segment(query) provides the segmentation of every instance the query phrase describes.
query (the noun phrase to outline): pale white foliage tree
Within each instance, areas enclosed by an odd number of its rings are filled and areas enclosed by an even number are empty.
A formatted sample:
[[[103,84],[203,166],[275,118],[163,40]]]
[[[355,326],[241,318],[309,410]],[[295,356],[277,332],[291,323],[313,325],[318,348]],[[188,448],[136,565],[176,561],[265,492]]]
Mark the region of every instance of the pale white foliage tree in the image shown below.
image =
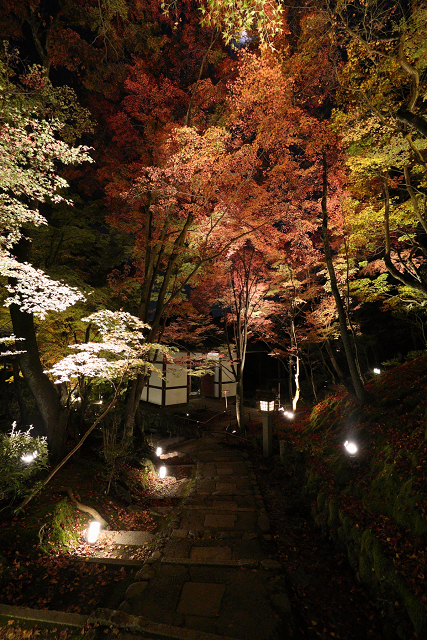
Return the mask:
[[[59,119],[46,119],[38,106],[37,94],[26,91],[22,86],[12,84],[13,74],[0,60],[0,275],[3,281],[8,281],[9,295],[6,304],[9,305],[14,332],[20,339],[24,339],[23,347],[25,351],[19,354],[20,369],[35,399],[47,433],[50,451],[54,457],[59,458],[64,448],[67,418],[58,395],[43,371],[40,361],[32,314],[43,319],[48,311],[64,309],[84,297],[76,291],[61,282],[56,283],[43,273],[30,265],[20,263],[17,257],[20,252],[23,261],[22,248],[18,244],[29,232],[30,228],[48,223],[38,208],[43,203],[69,202],[63,194],[68,185],[66,180],[60,175],[60,166],[93,161],[89,154],[90,148],[83,146],[73,146],[61,139],[63,125]]]
[[[147,343],[144,336],[149,330],[149,326],[137,318],[126,312],[115,312],[108,310],[101,310],[83,319],[96,327],[100,340],[70,346],[78,352],[65,357],[46,372],[55,378],[56,382],[69,384],[83,376],[94,379],[110,381],[114,389],[113,397],[103,412],[95,420],[77,444],[51,472],[41,485],[46,485],[55,474],[82,445],[91,432],[95,429],[116,403],[119,391],[125,378],[134,377],[141,373],[145,374],[154,370],[161,376],[151,362],[154,351],[161,351],[167,359],[172,359],[172,353],[178,349],[159,344]],[[22,509],[40,489],[36,488],[32,493],[27,496],[19,506],[18,510]]]
[[[22,236],[22,229],[30,224],[39,226],[47,222],[39,212],[37,203],[49,201],[56,203],[63,202],[72,203],[60,194],[68,185],[67,181],[58,174],[58,161],[64,164],[77,164],[84,161],[93,162],[89,154],[89,148],[85,146],[73,147],[58,139],[62,126],[59,121],[40,121],[25,115],[15,108],[9,108],[0,119],[0,218],[1,226],[0,247],[10,250]],[[2,92],[0,84],[0,98]]]
[[[21,311],[33,314],[43,321],[49,311],[62,311],[79,301],[84,301],[85,297],[77,288],[71,287],[59,281],[54,281],[40,269],[36,269],[28,263],[21,263],[7,255],[2,255],[0,261],[0,274],[15,281],[15,286],[9,283],[4,286],[10,295],[4,302],[4,306],[8,307],[12,304],[18,304]]]
[[[108,310],[102,310],[82,319],[96,328],[99,341],[91,341],[69,346],[75,352],[68,355],[46,372],[54,377],[56,383],[68,382],[81,377],[110,381],[117,388],[116,382],[121,383],[124,378],[131,378],[141,373],[148,374],[152,371],[157,371],[151,361],[153,352],[161,351],[168,359],[172,360],[172,354],[176,349],[159,344],[147,343],[144,336],[150,329],[150,326],[128,313],[121,311],[115,312]]]
[[[19,338],[13,334],[9,336],[0,338],[0,345],[4,344],[5,345],[11,345],[9,344],[15,345],[17,341],[22,340],[24,339],[20,338]],[[25,352],[22,350],[18,350],[14,349],[14,350],[7,349],[6,351],[0,351],[0,356],[3,357],[10,356],[14,356]]]
[[[89,154],[89,148],[85,146],[74,147],[59,139],[63,125],[57,120],[39,120],[31,114],[30,107],[21,103],[20,107],[8,104],[7,85],[4,76],[0,76],[0,98],[3,107],[0,119],[0,275],[16,280],[16,286],[7,288],[13,295],[7,299],[6,306],[16,302],[24,312],[33,313],[43,319],[49,310],[61,310],[84,298],[77,290],[62,283],[56,283],[43,273],[27,264],[20,264],[13,255],[13,247],[22,237],[26,227],[46,224],[46,220],[38,210],[39,203],[49,202],[73,204],[61,194],[68,186],[67,181],[58,174],[58,164],[77,164],[85,161],[94,162]]]

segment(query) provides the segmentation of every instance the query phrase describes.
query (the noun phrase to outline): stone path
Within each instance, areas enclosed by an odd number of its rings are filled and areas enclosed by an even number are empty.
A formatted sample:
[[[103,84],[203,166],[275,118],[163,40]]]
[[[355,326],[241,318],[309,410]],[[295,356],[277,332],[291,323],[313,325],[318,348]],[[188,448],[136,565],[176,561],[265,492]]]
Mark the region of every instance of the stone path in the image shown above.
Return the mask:
[[[197,462],[196,478],[191,492],[174,514],[172,521],[173,530],[162,550],[155,551],[135,576],[135,582],[130,585],[119,608],[124,621],[121,627],[151,624],[162,630],[162,637],[199,639],[230,638],[245,640],[284,640],[294,637],[292,619],[281,566],[275,559],[269,531],[269,522],[250,462],[245,454],[221,443],[221,438],[207,437],[174,445],[174,449],[183,452]],[[100,621],[108,615],[108,611],[97,611],[96,615]]]

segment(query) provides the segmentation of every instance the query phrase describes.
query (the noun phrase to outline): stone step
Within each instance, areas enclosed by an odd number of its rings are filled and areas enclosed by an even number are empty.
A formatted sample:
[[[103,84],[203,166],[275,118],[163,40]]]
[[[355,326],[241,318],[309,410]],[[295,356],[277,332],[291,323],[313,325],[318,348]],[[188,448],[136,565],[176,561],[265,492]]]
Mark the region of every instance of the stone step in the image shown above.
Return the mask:
[[[227,567],[238,568],[242,567],[251,568],[255,568],[259,565],[258,561],[251,559],[245,559],[213,560],[194,559],[186,557],[178,558],[180,557],[168,557],[164,556],[161,561],[162,564],[197,566],[203,566],[207,567],[211,566],[218,567]]]
[[[170,625],[152,622],[146,618],[141,616],[130,615],[120,611],[105,609],[98,609],[88,618],[87,623],[92,624],[97,624],[109,627],[116,627],[138,633],[168,640],[234,640],[229,637],[187,628],[175,627]]]
[[[26,620],[38,622],[43,622],[82,628],[87,623],[87,616],[79,614],[62,612],[51,610],[43,610],[20,607],[10,605],[0,604],[0,615],[17,620]]]
[[[75,558],[76,562],[81,562],[97,564],[104,565],[111,565],[135,567],[139,567],[145,564],[145,560],[134,560],[125,558],[115,557],[90,556],[84,557],[83,556]]]
[[[193,504],[185,504],[185,510],[196,510],[208,512],[221,512],[221,513],[225,511],[230,512],[252,512],[260,510],[255,507],[237,507],[226,506],[227,502],[224,506],[219,506],[211,507],[201,506]]]
[[[152,542],[155,536],[152,533],[144,531],[114,531],[104,530],[100,532],[98,540],[103,543],[126,546],[143,546]]]

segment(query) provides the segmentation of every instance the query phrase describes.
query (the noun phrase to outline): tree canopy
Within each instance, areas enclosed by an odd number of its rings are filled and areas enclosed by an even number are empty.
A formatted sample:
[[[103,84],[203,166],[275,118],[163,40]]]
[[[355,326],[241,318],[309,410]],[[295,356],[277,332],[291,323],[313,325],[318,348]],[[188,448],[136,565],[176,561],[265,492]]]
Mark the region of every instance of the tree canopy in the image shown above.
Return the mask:
[[[413,341],[404,340],[399,352],[425,348],[424,313],[427,289],[426,138],[426,8],[422,2],[405,3],[332,1],[296,3],[215,1],[66,0],[3,2],[0,17],[3,46],[0,63],[0,160],[1,272],[6,310],[2,312],[3,334],[20,338],[15,356],[8,352],[9,379],[16,380],[9,404],[25,421],[32,391],[52,449],[59,455],[74,419],[81,426],[87,406],[71,407],[63,387],[53,384],[53,373],[94,347],[89,337],[96,314],[127,314],[141,324],[140,348],[162,349],[175,333],[178,319],[202,340],[215,324],[215,315],[234,323],[234,335],[226,328],[238,380],[243,374],[247,341],[264,347],[287,368],[290,402],[302,394],[316,394],[338,379],[363,402],[363,385],[374,364],[397,356],[384,340],[376,340],[369,317],[382,317],[401,337],[410,321]],[[145,365],[126,377],[121,405],[124,434],[133,435],[140,398],[150,367]],[[249,331],[249,317],[259,319]],[[86,384],[88,402],[94,386]]]

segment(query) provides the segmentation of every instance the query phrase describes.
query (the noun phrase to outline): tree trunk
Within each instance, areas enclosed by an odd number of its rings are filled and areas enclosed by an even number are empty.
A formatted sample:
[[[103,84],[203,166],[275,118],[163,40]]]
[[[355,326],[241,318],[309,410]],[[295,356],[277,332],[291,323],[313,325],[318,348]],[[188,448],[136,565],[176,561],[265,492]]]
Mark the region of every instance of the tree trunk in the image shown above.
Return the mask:
[[[129,386],[126,404],[123,436],[123,440],[130,440],[133,438],[136,415],[143,389],[148,379],[147,375],[140,374],[136,378],[132,380]]]
[[[348,383],[336,359],[329,341],[327,338],[324,343],[332,365],[341,383],[351,395],[355,392]],[[335,380],[333,377],[333,382],[335,385]]]
[[[22,348],[25,352],[18,355],[21,372],[34,397],[45,428],[51,457],[56,461],[63,456],[66,442],[66,430],[68,414],[68,409],[61,407],[60,396],[55,387],[43,370],[40,359],[34,324],[33,314],[22,312],[17,304],[12,304],[9,309],[15,337],[24,339]],[[31,241],[22,239],[14,248],[14,252],[19,261],[28,260],[31,247]]]
[[[309,355],[308,359],[310,371],[310,376],[313,393],[314,398],[316,403],[318,402],[317,392],[315,383],[314,376],[313,366]]]
[[[23,347],[25,353],[19,354],[19,363],[23,376],[33,395],[45,427],[50,453],[54,460],[58,460],[64,452],[68,411],[61,406],[60,398],[53,384],[44,372],[40,361],[32,314],[23,313],[16,304],[11,304],[10,311],[14,333],[19,338],[24,338]]]
[[[243,395],[244,397],[243,388],[243,371],[239,369],[236,384],[236,416],[237,424],[239,432],[242,432],[244,427],[244,404]]]
[[[295,357],[295,372],[294,376],[295,386],[295,392],[292,398],[292,410],[296,412],[297,405],[299,398],[300,394],[299,373],[300,369],[299,364],[299,357],[298,352]]]
[[[346,316],[343,303],[340,295],[333,263],[328,234],[327,188],[327,166],[325,153],[323,156],[323,178],[322,199],[321,203],[322,207],[322,237],[326,262],[331,284],[331,288],[335,303],[338,315],[341,336],[351,377],[355,397],[360,404],[364,404],[368,399],[368,395],[365,390],[358,373],[346,323]]]
[[[288,389],[289,401],[290,405],[292,403],[293,393],[292,373],[292,369],[293,363],[291,352],[288,358]]]
[[[402,107],[396,112],[396,116],[399,121],[409,125],[417,130],[418,132],[427,137],[427,122],[424,118],[413,113],[403,107]]]
[[[324,371],[328,372],[326,373],[331,376],[332,382],[335,386],[336,382],[336,381],[334,373],[334,367],[331,369],[328,365],[325,359],[322,348],[321,348],[319,349],[324,368]]]
[[[20,370],[18,361],[17,356],[12,359],[13,380],[15,395],[19,407],[20,415],[20,422],[25,423],[27,419],[27,409],[26,404],[23,398],[21,388],[19,376]]]

